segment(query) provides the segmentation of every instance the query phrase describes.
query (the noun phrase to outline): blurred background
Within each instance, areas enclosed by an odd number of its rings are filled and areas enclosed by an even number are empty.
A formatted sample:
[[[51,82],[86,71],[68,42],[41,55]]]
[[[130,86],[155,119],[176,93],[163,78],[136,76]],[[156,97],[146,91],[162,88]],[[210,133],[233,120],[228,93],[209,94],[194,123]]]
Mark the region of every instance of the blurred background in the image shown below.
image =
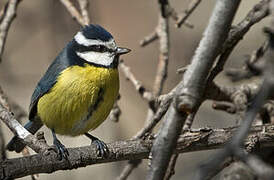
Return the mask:
[[[9,98],[15,101],[27,111],[32,93],[37,83],[50,64],[65,45],[69,42],[80,27],[73,19],[61,3],[57,0],[25,0],[19,5],[16,19],[12,24],[9,32],[2,62],[0,66],[0,84]],[[158,2],[145,0],[131,1],[121,0],[109,1],[91,0],[89,8],[91,23],[99,24],[106,28],[114,37],[118,45],[132,49],[131,53],[123,57],[126,64],[130,66],[134,74],[144,85],[147,89],[151,90],[154,80],[158,61],[159,45],[157,41],[144,48],[139,47],[139,41],[152,32],[158,22]],[[164,93],[168,92],[181,80],[181,75],[176,74],[177,69],[185,66],[189,63],[200,40],[216,0],[207,0],[202,2],[188,20],[195,26],[192,30],[184,26],[175,29],[175,22],[170,18],[170,58],[168,70],[168,78],[164,87]],[[146,118],[147,104],[139,96],[132,84],[126,80],[121,72],[120,77],[121,87],[120,92],[122,99],[118,102],[122,110],[122,114],[118,123],[107,120],[91,134],[99,137],[106,142],[129,139],[133,136],[142,128]],[[118,176],[127,162],[117,162],[90,166],[68,171],[59,171],[52,174],[41,174],[39,179],[43,180],[50,179],[64,179],[68,180],[79,179],[113,179]],[[232,53],[226,67],[240,67],[244,62],[244,56],[250,53],[261,45],[264,40],[262,29],[268,22],[267,18],[253,27]],[[201,107],[195,119],[193,127],[226,127],[235,125],[234,117],[222,112],[214,111],[211,107],[211,102],[206,102]],[[213,151],[198,152],[181,154],[177,162],[175,174],[171,179],[178,180],[189,180],[195,172],[194,169],[200,162],[205,160]],[[88,146],[91,142],[85,137],[74,138],[59,136],[61,141],[68,147]],[[248,12],[258,0],[246,0],[241,3],[239,10],[234,20],[234,24],[242,20]],[[144,179],[147,168],[147,159],[133,172],[129,178],[131,180]],[[188,7],[189,0],[183,1],[170,0],[170,4],[180,13]],[[218,82],[228,85],[232,83],[221,73],[217,78]],[[48,129],[43,127],[48,143],[52,145],[52,138]],[[6,142],[12,137],[12,133],[3,125]],[[22,154],[8,153],[9,158],[21,156]],[[0,2],[1,9],[7,0]],[[25,177],[24,179],[30,179],[30,177]]]

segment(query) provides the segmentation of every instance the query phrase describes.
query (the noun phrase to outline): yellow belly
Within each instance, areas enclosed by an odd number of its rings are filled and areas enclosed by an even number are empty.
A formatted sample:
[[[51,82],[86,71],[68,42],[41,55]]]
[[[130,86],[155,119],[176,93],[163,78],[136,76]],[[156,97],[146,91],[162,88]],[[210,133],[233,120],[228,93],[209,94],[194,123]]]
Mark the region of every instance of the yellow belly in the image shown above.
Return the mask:
[[[37,114],[45,125],[51,129],[54,129],[56,133],[66,135],[76,136],[94,129],[100,125],[107,117],[118,95],[119,87],[119,75],[117,69],[97,67],[86,65],[85,67],[73,66],[68,68],[62,72],[53,88],[39,99],[37,107]]]

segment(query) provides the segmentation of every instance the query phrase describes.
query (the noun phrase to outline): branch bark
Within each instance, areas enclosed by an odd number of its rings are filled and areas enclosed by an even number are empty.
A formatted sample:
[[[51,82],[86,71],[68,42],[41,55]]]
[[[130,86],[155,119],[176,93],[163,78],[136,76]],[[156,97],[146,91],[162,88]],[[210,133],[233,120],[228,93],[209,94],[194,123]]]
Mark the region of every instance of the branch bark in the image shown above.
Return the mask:
[[[220,48],[222,45],[228,34],[230,26],[239,5],[241,1],[234,1],[227,0],[223,1],[217,1],[216,5],[207,28],[205,31],[204,36],[199,45],[196,51],[191,64],[188,68],[184,75],[183,81],[180,82],[180,87],[176,92],[177,96],[181,94],[179,107],[178,104],[178,98],[175,97],[165,116],[158,136],[153,145],[151,153],[152,155],[152,163],[147,178],[149,180],[156,180],[163,179],[171,156],[175,147],[178,136],[187,117],[187,114],[195,111],[201,102],[205,86],[206,79],[214,62],[214,61],[221,49]],[[176,111],[178,107],[179,111]]]
[[[144,159],[148,158],[150,150],[154,139],[142,139],[123,141],[119,141],[107,144],[110,152],[109,156],[104,158],[98,157],[96,153],[96,149],[95,145],[68,149],[70,155],[69,156],[68,160],[64,159],[59,161],[56,153],[49,153],[48,155],[38,154],[20,158],[8,159],[0,163],[0,179],[9,178],[17,178],[26,176],[31,174],[46,173],[51,173],[60,170],[66,170],[73,169],[95,164],[113,162],[125,160],[131,160]],[[232,136],[237,129],[237,127],[231,127],[233,128],[215,129],[200,129],[189,131],[180,135],[177,143],[177,147],[174,153],[181,153],[222,148]],[[245,143],[246,148],[247,147],[254,142],[254,138],[260,144],[259,148],[269,147],[273,147],[274,129],[274,125],[268,125],[264,126],[253,126]]]

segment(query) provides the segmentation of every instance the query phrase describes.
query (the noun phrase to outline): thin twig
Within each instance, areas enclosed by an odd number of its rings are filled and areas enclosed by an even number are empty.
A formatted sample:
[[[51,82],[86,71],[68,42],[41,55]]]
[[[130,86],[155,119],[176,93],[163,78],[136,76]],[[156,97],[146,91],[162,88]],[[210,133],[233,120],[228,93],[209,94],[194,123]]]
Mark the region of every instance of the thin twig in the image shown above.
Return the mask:
[[[183,131],[187,131],[190,130],[194,120],[194,118],[197,112],[194,112],[188,115],[186,121],[185,119],[185,123],[183,127]]]
[[[116,179],[119,180],[126,180],[134,169],[141,163],[141,160],[131,160],[129,161],[128,162],[128,163],[120,174],[120,176]]]
[[[86,25],[90,23],[90,20],[88,12],[88,7],[89,3],[88,0],[78,0],[78,3],[80,7],[81,13],[84,21],[84,25],[85,23]]]
[[[5,145],[5,140],[3,132],[2,124],[0,122],[0,161],[2,161],[6,159],[7,157]]]
[[[140,43],[141,47],[147,45],[157,39],[159,39],[159,46],[160,51],[158,67],[157,69],[155,81],[153,87],[153,92],[152,97],[158,97],[162,92],[164,83],[167,77],[167,71],[169,56],[169,36],[168,15],[167,11],[168,5],[168,1],[166,0],[158,0],[160,9],[158,24],[153,33],[146,37]],[[137,133],[138,134],[133,137],[133,139],[140,138],[145,135],[145,133],[149,132],[159,121],[163,115],[166,111],[166,110],[161,109],[157,111],[155,115],[154,114],[155,109],[153,105],[155,103],[149,103],[149,107],[150,107],[147,113],[146,124],[145,122],[145,127]],[[133,168],[137,167],[139,163],[135,166],[133,166],[129,163],[124,169],[121,174],[127,174],[127,178],[129,175],[131,171],[132,173]]]
[[[167,72],[169,57],[169,33],[168,18],[165,18],[161,16],[159,18],[159,24],[156,31],[159,37],[159,48],[160,52],[158,65],[157,69],[156,76],[154,83],[153,89],[153,93],[156,97],[160,95],[162,92],[164,83],[167,77]]]
[[[140,46],[143,47],[151,43],[159,38],[159,37],[156,31],[153,32],[147,36],[142,40],[140,42]]]
[[[133,84],[136,90],[140,95],[140,96],[146,100],[150,103],[150,102],[154,101],[154,97],[152,93],[145,88],[140,81],[138,81],[134,74],[131,72],[130,67],[125,64],[123,60],[120,60],[119,65],[120,68],[124,74],[127,79],[128,80]]]
[[[191,15],[201,2],[203,0],[192,0],[189,5],[187,9],[188,10],[185,10],[183,14],[179,15],[178,16],[176,23],[176,27],[179,27],[177,28],[181,27],[181,25],[185,23],[189,16]]]
[[[231,104],[233,103],[223,102],[218,102],[216,101],[212,103],[212,108],[216,110],[226,111],[228,113],[232,114],[236,113],[236,109],[235,105]]]
[[[145,126],[130,140],[135,140],[143,138],[147,133],[151,132],[151,131],[157,124],[161,119],[166,112],[168,108],[175,93],[176,88],[174,88],[170,93],[163,95],[161,95],[158,99],[159,102],[160,100],[160,104],[159,107],[154,115],[152,115],[152,117],[149,122],[145,124]],[[136,163],[138,162],[130,161],[125,167],[120,175],[117,179],[118,180],[127,180],[125,179],[129,176],[133,169],[137,167],[140,162]],[[132,162],[134,162],[134,165],[132,165]],[[148,116],[149,118],[149,115]]]
[[[0,154],[1,152],[0,157],[0,161],[6,159],[7,157],[5,143],[6,145],[4,135],[3,133],[2,124],[0,124]],[[4,93],[1,87],[0,88],[0,104],[2,104],[6,109],[10,110],[10,106],[9,106],[7,97]]]
[[[262,74],[262,69],[264,69],[264,67],[263,67],[265,64],[262,58],[268,46],[268,44],[266,40],[260,47],[254,51],[252,53],[246,61],[242,69],[232,69],[226,70],[226,75],[234,82],[245,79],[249,79],[254,76],[258,76]]]
[[[110,113],[108,117],[108,118],[114,122],[118,122],[119,120],[119,118],[121,114],[121,110],[119,106],[118,105],[118,100],[116,100]]]
[[[3,12],[2,10],[3,14],[1,15],[0,28],[0,62],[1,62],[4,49],[6,40],[11,23],[12,23],[16,16],[16,12],[18,4],[22,1],[20,0],[9,0],[5,6]]]
[[[233,50],[239,42],[249,30],[253,25],[259,22],[267,16],[268,16],[269,12],[268,7],[269,0],[262,0],[254,6],[248,13],[246,17],[239,23],[231,29],[229,33],[229,37],[228,37],[223,45],[221,53],[214,68],[212,70],[210,75],[208,79],[208,83],[211,83],[216,76],[222,71],[225,64],[228,58]]]
[[[167,12],[168,10],[168,15],[172,17],[171,18],[175,20],[176,22],[178,20],[179,16],[177,12],[176,12],[174,8],[173,8],[169,5],[168,9]],[[193,27],[194,29],[194,25],[192,24],[187,20],[185,20],[185,22],[183,24],[184,26],[192,29]]]
[[[76,20],[76,22],[77,22],[82,26],[87,25],[86,22],[82,16],[76,8],[71,2],[70,0],[60,0],[61,2],[66,8],[71,15],[74,20]]]
[[[175,173],[175,167],[177,159],[179,156],[179,154],[173,154],[170,160],[168,168],[165,175],[164,180],[169,180]]]
[[[41,152],[45,152],[49,149],[50,149],[48,145],[37,140],[38,139],[29,132],[14,118],[13,114],[9,112],[7,108],[0,103],[0,118],[14,134],[15,135],[21,139],[24,143],[38,153]]]

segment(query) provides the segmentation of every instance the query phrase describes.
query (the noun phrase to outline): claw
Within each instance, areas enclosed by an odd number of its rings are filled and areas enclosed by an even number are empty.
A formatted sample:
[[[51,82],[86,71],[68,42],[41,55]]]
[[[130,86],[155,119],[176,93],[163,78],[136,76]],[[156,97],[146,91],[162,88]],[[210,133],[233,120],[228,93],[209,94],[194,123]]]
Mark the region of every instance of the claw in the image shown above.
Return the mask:
[[[85,133],[86,136],[91,139],[92,143],[91,141],[91,144],[95,144],[96,146],[97,152],[96,152],[99,157],[107,157],[108,153],[109,155],[109,150],[107,146],[104,142],[93,136],[87,133]]]
[[[97,155],[100,157],[106,157],[109,153],[109,151],[106,144],[102,141],[98,139],[91,142],[93,143],[91,144],[95,144],[97,149]]]
[[[58,139],[54,139],[54,142],[53,143],[56,147],[58,151],[57,153],[59,154],[59,160],[62,160],[64,157],[64,159],[68,159],[69,154],[67,149]]]
[[[57,149],[57,153],[59,154],[59,160],[62,160],[64,157],[64,159],[68,159],[69,153],[67,149],[58,139],[56,135],[54,130],[52,130],[53,140],[53,144],[55,145]]]

